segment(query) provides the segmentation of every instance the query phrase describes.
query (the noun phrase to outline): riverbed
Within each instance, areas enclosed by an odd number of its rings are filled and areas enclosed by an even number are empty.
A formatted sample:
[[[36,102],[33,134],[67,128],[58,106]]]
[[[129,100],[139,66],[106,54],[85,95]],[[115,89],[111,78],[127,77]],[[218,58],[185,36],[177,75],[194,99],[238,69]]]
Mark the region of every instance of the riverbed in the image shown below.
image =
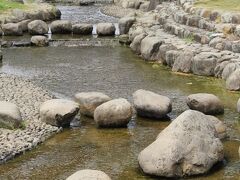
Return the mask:
[[[98,129],[95,125],[93,119],[81,116],[81,128],[65,129],[62,133],[58,134],[37,147],[37,148],[22,155],[0,166],[0,179],[60,179],[64,179],[76,171],[82,169],[96,169],[104,171],[114,180],[156,179],[143,174],[138,166],[137,157],[140,151],[150,144],[165,127],[180,114],[187,109],[186,98],[189,94],[201,92],[215,94],[222,100],[225,106],[225,114],[219,117],[228,127],[228,138],[223,141],[225,150],[225,158],[224,162],[217,165],[213,169],[208,175],[195,178],[204,180],[211,179],[237,179],[240,175],[240,165],[238,151],[240,143],[240,117],[236,110],[236,104],[239,97],[239,93],[233,93],[225,90],[224,80],[212,78],[190,75],[173,73],[166,67],[156,64],[147,63],[137,56],[133,54],[129,48],[122,46],[114,46],[100,47],[67,47],[15,48],[4,49],[3,54],[4,58],[0,71],[6,73],[22,77],[30,80],[49,91],[57,97],[71,99],[73,98],[75,93],[86,91],[99,91],[105,93],[113,98],[123,97],[132,102],[132,93],[139,89],[146,89],[169,97],[173,102],[173,111],[169,114],[169,118],[161,121],[136,117],[133,117],[127,128],[123,129]],[[63,18],[67,19],[70,17],[63,13]]]

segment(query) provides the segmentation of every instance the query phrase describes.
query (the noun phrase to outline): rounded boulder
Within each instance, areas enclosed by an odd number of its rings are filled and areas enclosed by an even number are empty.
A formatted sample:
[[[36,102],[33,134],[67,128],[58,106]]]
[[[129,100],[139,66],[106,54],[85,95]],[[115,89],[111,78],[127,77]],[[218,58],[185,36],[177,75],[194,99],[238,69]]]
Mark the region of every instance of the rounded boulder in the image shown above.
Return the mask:
[[[66,180],[111,180],[111,178],[105,173],[101,171],[97,170],[85,169],[86,170],[81,170],[76,172],[67,178]]]
[[[47,23],[41,20],[35,20],[31,22],[28,25],[28,32],[32,35],[40,35],[47,34],[48,32],[48,27]]]
[[[193,94],[188,96],[187,99],[187,104],[190,109],[199,111],[205,114],[212,115],[220,114],[224,113],[224,106],[220,99],[216,96],[212,94],[202,93],[196,93],[198,94]]]
[[[171,112],[172,108],[172,104],[170,99],[168,97],[157,94],[153,92],[141,89],[133,93],[133,96],[134,106],[136,110],[138,115],[144,117],[160,119],[166,117],[169,112]]]
[[[64,126],[69,126],[71,121],[75,119],[78,114],[79,110],[79,105],[76,103],[72,101],[63,99],[53,99],[45,102],[40,106],[40,117],[41,121],[42,121],[53,126],[63,127]]]
[[[100,92],[83,92],[81,93],[77,93],[75,96],[75,100],[80,106],[80,113],[84,115],[92,117],[94,116],[94,112],[97,107],[102,104],[112,99],[108,96]]]
[[[131,105],[126,99],[120,98],[118,99],[114,99],[102,104],[103,105],[98,106],[94,112],[94,119],[98,127],[126,127],[129,122],[131,119],[133,112],[132,106]]]
[[[22,119],[21,114],[19,109],[15,104],[8,102],[4,101],[0,101],[0,128],[13,129],[17,128],[21,125]]]

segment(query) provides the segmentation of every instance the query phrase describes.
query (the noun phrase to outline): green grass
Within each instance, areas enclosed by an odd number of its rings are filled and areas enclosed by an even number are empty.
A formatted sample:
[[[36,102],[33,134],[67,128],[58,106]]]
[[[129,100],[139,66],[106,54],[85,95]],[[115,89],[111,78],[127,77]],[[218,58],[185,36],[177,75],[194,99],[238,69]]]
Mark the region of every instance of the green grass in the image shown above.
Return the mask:
[[[5,11],[18,8],[19,9],[24,9],[26,6],[23,4],[17,2],[13,2],[9,0],[0,0],[0,13],[4,11]]]
[[[200,7],[212,9],[217,9],[227,11],[236,11],[240,12],[240,0],[198,0],[195,4],[196,7]]]

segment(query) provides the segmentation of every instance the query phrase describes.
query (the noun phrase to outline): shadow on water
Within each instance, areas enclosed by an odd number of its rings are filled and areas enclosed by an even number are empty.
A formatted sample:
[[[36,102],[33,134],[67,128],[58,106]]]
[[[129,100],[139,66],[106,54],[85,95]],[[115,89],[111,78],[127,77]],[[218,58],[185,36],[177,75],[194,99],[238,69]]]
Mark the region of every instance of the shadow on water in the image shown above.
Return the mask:
[[[232,93],[225,90],[224,81],[219,79],[177,74],[172,73],[165,67],[160,66],[156,68],[152,65],[143,61],[132,53],[128,48],[122,47],[49,47],[47,48],[15,48],[3,50],[4,57],[1,72],[12,74],[28,78],[52,92],[61,97],[72,99],[74,94],[81,91],[99,91],[104,92],[114,98],[123,97],[132,102],[132,93],[136,90],[141,88],[153,91],[167,96],[173,100],[173,111],[168,115],[172,120],[187,108],[185,101],[187,95],[192,93],[203,92],[211,93],[215,94],[221,98],[225,105],[225,114],[218,117],[227,124],[228,128],[229,139],[224,141],[224,145],[226,157],[226,163],[219,166],[208,175],[190,179],[236,179],[240,176],[238,151],[240,136],[239,115],[236,111],[236,103],[239,97],[239,93]],[[20,156],[0,167],[0,179],[63,179],[78,170],[87,168],[103,170],[114,179],[155,179],[155,178],[144,175],[138,167],[137,159],[138,153],[153,141],[161,130],[163,130],[171,121],[161,121],[139,118],[133,118],[128,127],[129,128],[111,129],[97,129],[93,120],[82,116],[81,118],[82,124],[81,128],[67,129],[50,139],[32,151],[28,152],[24,155]]]

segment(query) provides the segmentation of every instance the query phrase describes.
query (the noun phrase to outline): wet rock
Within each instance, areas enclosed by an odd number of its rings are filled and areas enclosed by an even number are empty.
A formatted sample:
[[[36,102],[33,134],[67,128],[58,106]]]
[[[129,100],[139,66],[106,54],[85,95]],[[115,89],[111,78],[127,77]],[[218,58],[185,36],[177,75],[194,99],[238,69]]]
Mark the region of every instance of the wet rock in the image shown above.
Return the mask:
[[[203,93],[199,93],[197,94],[193,94],[188,96],[187,99],[187,104],[190,109],[199,111],[206,114],[213,115],[220,114],[224,113],[224,106],[223,104],[218,97],[212,94]]]
[[[240,97],[237,103],[237,110],[240,114]]]
[[[203,174],[209,171],[215,163],[223,160],[224,156],[223,146],[221,142],[215,129],[214,123],[207,116],[200,112],[191,110],[187,110],[179,116],[166,128],[159,134],[157,139],[140,153],[138,157],[138,161],[140,166],[145,173],[156,176],[173,177],[179,177]]]
[[[119,38],[119,43],[121,44],[130,45],[131,44],[131,40],[130,42],[128,34],[122,34],[124,35],[120,35]]]
[[[73,26],[73,34],[78,34],[87,35],[91,35],[93,30],[93,25],[89,24],[76,24],[74,25]]]
[[[156,60],[158,59],[157,55],[159,50],[159,48],[161,45],[163,41],[158,37],[150,37],[148,36],[144,38],[141,42],[141,47],[140,49],[142,57],[146,60]]]
[[[25,20],[24,20],[18,23],[21,28],[23,32],[27,32],[28,30],[28,24],[32,21],[29,19]]]
[[[2,51],[0,49],[0,63],[2,63],[3,55],[2,56]]]
[[[4,101],[0,101],[0,128],[13,129],[17,128],[21,125],[22,119],[21,114],[19,109],[15,104],[8,102]]]
[[[240,68],[239,68],[236,70],[227,78],[226,83],[226,88],[229,90],[236,91],[240,90]]]
[[[47,23],[43,22],[45,21],[39,20],[35,20],[31,22],[28,25],[28,32],[32,35],[43,35],[48,33],[48,27]]]
[[[180,72],[189,73],[191,72],[191,67],[194,55],[192,51],[187,50],[181,53],[180,54],[176,59],[173,64],[172,71],[176,72]]]
[[[75,96],[75,100],[80,106],[80,112],[81,114],[86,115],[92,117],[94,116],[94,112],[97,107],[102,104],[106,102],[111,100],[112,99],[108,96],[100,92],[84,92],[80,93],[77,93]]]
[[[138,115],[144,117],[160,119],[166,117],[169,112],[171,112],[172,108],[172,104],[170,99],[168,97],[157,94],[153,92],[140,89],[133,93],[133,96],[134,106],[136,110]]]
[[[43,47],[44,46],[48,46],[49,42],[47,37],[38,35],[39,36],[32,36],[31,39],[31,44],[35,46]]]
[[[97,107],[94,112],[94,119],[98,127],[126,127],[129,122],[131,119],[133,112],[131,104],[125,99],[121,98],[117,99],[111,100]]]
[[[23,35],[23,32],[20,25],[17,23],[6,23],[8,24],[3,24],[2,26],[2,30],[4,33],[4,35],[17,36]]]
[[[229,62],[230,61],[224,61],[222,62],[215,67],[214,72],[215,77],[219,77],[218,78],[222,77],[222,74],[224,69]]]
[[[42,121],[53,126],[63,127],[64,126],[69,126],[71,121],[76,117],[79,111],[79,105],[76,103],[75,102],[63,99],[54,99],[44,102],[40,107],[40,117],[41,121]]]
[[[97,29],[97,34],[100,36],[108,36],[115,35],[115,31],[116,29],[113,23],[99,23],[98,25],[97,23],[96,31]]]
[[[192,70],[193,74],[200,75],[209,76],[213,76],[214,74],[214,70],[216,66],[217,60],[218,59],[220,55],[216,53],[208,52],[204,52],[197,54],[193,59],[192,66]]]
[[[50,26],[52,34],[68,34],[72,32],[72,23],[70,21],[66,20],[55,20],[57,21],[53,21]]]
[[[141,26],[135,26],[133,25],[130,29],[128,35],[129,33],[129,38],[132,42],[133,41],[135,37],[141,34],[146,34],[146,33],[143,27]]]
[[[124,17],[119,20],[119,28],[120,34],[126,34],[130,31],[129,30],[135,21],[137,19],[134,17],[130,17],[126,16],[128,17]]]
[[[135,37],[130,45],[130,47],[135,53],[139,55],[141,52],[141,41],[148,35],[144,33],[143,33],[141,34],[140,34]]]
[[[67,178],[66,180],[111,180],[111,179],[108,175],[101,171],[97,170],[85,169],[86,170],[81,170],[76,172]]]

